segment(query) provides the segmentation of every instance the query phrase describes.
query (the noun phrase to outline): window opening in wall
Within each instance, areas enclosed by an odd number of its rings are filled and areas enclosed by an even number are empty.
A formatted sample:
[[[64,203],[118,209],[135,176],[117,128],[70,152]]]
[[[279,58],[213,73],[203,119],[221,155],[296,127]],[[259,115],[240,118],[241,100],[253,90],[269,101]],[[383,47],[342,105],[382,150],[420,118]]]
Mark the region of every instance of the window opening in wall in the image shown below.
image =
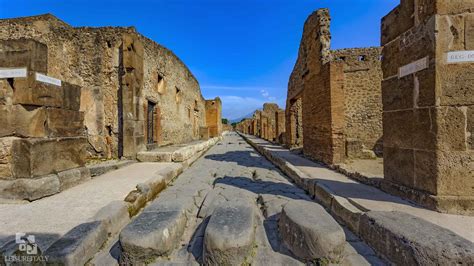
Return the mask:
[[[158,93],[162,94],[165,93],[165,86],[164,75],[160,73],[158,73],[157,79]]]
[[[199,111],[198,105],[198,102],[199,101],[195,100],[194,105],[194,111],[198,111],[197,112]]]
[[[335,60],[338,61],[345,61],[346,59],[346,57],[342,56],[339,57]]]
[[[176,102],[179,103],[181,102],[181,90],[177,87],[175,87],[176,91]]]
[[[359,55],[358,57],[358,61],[366,61],[366,56],[364,55]]]

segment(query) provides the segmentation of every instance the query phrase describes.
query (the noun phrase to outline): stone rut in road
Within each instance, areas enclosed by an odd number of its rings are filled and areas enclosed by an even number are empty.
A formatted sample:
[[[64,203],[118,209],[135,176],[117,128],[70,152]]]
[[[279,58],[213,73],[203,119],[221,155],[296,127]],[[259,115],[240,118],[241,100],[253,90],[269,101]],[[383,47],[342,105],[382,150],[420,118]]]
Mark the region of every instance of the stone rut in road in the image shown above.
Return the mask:
[[[319,254],[321,260],[331,260],[337,264],[356,265],[383,264],[367,246],[348,231],[343,228],[322,208],[307,195],[304,190],[298,188],[271,163],[261,156],[237,134],[229,133],[215,146],[176,179],[172,185],[161,193],[159,197],[145,208],[120,234],[120,242],[122,249],[120,257],[121,263],[164,265],[182,264],[229,265],[251,264],[256,265],[299,265],[317,261],[297,252],[306,246],[316,251],[308,255]],[[304,243],[295,243],[294,239],[284,239],[288,234],[279,231],[279,222],[283,207],[291,202],[285,222],[294,230],[291,234],[296,233],[307,237]],[[309,217],[295,215],[295,208],[303,212],[308,204],[315,212],[308,215],[316,221],[315,227],[331,228],[331,233],[339,237],[325,237],[318,228],[312,228],[300,220]],[[327,258],[318,246],[322,241],[335,241],[334,249],[329,251]]]

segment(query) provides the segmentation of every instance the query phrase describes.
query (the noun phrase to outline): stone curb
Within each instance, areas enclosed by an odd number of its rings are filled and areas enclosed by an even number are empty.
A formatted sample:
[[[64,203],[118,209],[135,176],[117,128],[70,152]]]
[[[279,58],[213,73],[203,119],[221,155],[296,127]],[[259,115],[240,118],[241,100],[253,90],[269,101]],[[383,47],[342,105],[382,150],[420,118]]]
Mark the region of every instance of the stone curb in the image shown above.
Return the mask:
[[[178,150],[168,152],[164,151],[149,151],[139,152],[137,155],[137,160],[143,162],[174,162],[185,163],[193,158],[198,154],[202,153],[217,143],[223,137],[215,137],[199,143],[185,146],[177,149]]]
[[[399,220],[401,230],[398,232],[393,231],[393,227],[388,227],[386,222],[377,224],[380,234],[375,236],[368,233],[374,225],[374,221],[367,218],[374,211],[369,211],[353,204],[350,200],[338,196],[323,184],[313,181],[304,181],[308,177],[288,162],[280,158],[276,158],[264,147],[258,145],[243,134],[239,133],[248,143],[295,181],[295,183],[305,190],[318,201],[340,222],[344,224],[352,231],[373,247],[380,256],[385,258],[389,261],[394,262],[406,261],[404,256],[409,256],[402,252],[398,253],[393,252],[388,249],[389,244],[394,248],[405,248],[409,254],[415,252],[419,252],[416,254],[431,254],[429,259],[424,258],[417,260],[418,263],[429,265],[424,262],[428,262],[438,264],[447,264],[457,263],[458,261],[472,263],[473,259],[474,250],[472,242],[467,243],[462,241],[464,239],[448,230],[435,225],[429,222],[405,213],[399,213],[409,217],[410,221],[415,221],[418,228],[428,227],[426,228],[435,227],[439,230],[443,231],[442,235],[450,234],[456,242],[462,243],[465,245],[451,252],[449,257],[443,257],[442,253],[437,254],[432,254],[429,249],[442,250],[446,252],[443,248],[445,244],[435,239],[439,233],[436,230],[432,231],[431,236],[425,235],[427,243],[418,242],[413,245],[407,245],[406,240],[409,236],[409,228],[405,232],[402,227],[413,227],[414,225],[410,225],[404,220]],[[456,257],[451,253],[456,252],[466,255]],[[399,263],[402,265],[409,265],[405,263]],[[385,242],[388,238],[390,243]],[[425,248],[427,250],[416,250]],[[381,213],[390,213],[388,212],[378,212]]]
[[[86,165],[90,172],[91,177],[95,177],[106,173],[115,170],[117,170],[126,166],[127,166],[137,162],[136,161],[130,160],[122,160],[118,161],[108,161],[101,163],[93,165]]]

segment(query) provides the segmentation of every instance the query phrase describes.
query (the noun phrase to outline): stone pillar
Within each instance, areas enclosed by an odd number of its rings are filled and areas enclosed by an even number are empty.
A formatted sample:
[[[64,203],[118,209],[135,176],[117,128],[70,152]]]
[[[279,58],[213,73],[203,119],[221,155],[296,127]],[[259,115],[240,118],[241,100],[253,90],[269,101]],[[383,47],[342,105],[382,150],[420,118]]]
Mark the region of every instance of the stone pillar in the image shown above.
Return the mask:
[[[221,116],[222,104],[220,98],[216,97],[215,99],[211,100],[206,100],[206,124],[209,128],[210,131],[209,136],[211,137],[215,137],[219,136],[222,132],[222,120]]]
[[[415,201],[429,208],[443,212],[474,214],[474,148],[473,144],[474,110],[474,29],[474,0],[453,1],[449,0],[402,0],[400,5],[382,19],[383,69],[384,78],[383,85],[384,164],[385,180],[383,188],[390,192]]]
[[[122,57],[123,76],[121,78],[121,96],[119,100],[121,100],[121,114],[123,122],[121,135],[123,134],[121,143],[123,151],[118,153],[129,159],[135,159],[137,152],[146,150],[145,131],[145,120],[146,112],[144,112],[147,103],[139,99],[143,88],[143,82],[144,74],[143,69],[144,63],[143,59],[144,53],[144,48],[142,43],[135,34],[123,34],[123,43],[121,51]]]

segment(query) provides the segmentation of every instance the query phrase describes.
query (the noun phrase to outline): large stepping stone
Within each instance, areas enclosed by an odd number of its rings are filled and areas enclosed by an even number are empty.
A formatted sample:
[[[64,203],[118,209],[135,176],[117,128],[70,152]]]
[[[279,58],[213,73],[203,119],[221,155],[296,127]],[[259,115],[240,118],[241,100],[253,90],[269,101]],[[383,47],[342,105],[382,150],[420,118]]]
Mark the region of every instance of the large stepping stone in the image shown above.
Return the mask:
[[[360,223],[360,237],[379,253],[396,265],[474,265],[474,243],[458,235],[451,231],[409,214],[401,212],[387,212],[371,211],[362,215]]]
[[[316,203],[302,200],[294,200],[285,205],[283,208],[279,222],[279,232],[283,242],[288,249],[297,257],[308,262],[319,261],[330,261],[336,263],[340,262],[343,256],[344,248],[346,241],[344,232],[342,228],[326,211],[323,207]]]
[[[102,222],[98,221],[84,223],[75,227],[55,242],[47,249],[43,255],[48,258],[48,264],[55,265],[83,265],[94,256],[94,255],[106,241],[108,236],[107,234],[106,227]]]
[[[120,259],[121,264],[131,265],[149,263],[159,256],[168,255],[175,247],[179,241],[184,231],[187,222],[186,213],[186,209],[184,205],[174,202],[159,202],[159,204],[153,204],[148,207],[134,220],[123,229],[119,238],[122,249],[122,253]]]
[[[244,201],[227,202],[215,209],[210,219],[205,232],[204,241],[203,261],[205,265],[240,265],[250,260],[251,254],[254,247],[255,239],[256,216],[254,206]]]

